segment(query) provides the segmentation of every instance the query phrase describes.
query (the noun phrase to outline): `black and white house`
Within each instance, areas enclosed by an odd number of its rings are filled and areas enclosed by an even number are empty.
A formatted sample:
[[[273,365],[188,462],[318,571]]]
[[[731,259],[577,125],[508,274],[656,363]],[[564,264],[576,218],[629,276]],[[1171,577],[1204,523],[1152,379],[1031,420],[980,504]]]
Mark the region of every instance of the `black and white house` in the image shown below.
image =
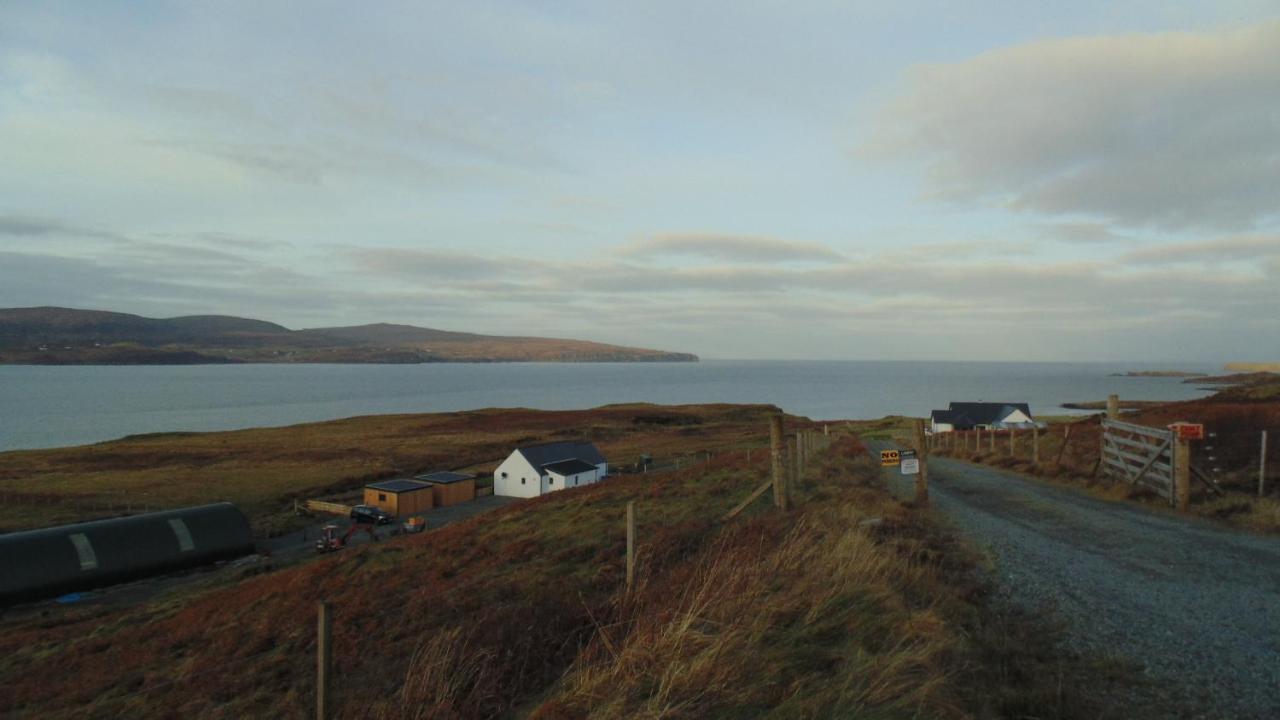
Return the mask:
[[[993,429],[1028,429],[1037,426],[1026,403],[991,402],[950,402],[948,410],[933,410],[931,414],[931,429],[933,433],[949,432],[954,430]]]

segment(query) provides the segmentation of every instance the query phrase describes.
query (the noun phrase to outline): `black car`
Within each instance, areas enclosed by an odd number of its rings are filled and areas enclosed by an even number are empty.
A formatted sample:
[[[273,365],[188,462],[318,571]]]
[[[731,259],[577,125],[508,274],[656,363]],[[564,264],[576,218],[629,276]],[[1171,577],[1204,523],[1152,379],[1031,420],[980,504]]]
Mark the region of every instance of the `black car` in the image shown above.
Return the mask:
[[[358,505],[351,508],[350,519],[357,523],[381,525],[390,524],[394,521],[394,517],[385,511],[377,507],[368,505]]]

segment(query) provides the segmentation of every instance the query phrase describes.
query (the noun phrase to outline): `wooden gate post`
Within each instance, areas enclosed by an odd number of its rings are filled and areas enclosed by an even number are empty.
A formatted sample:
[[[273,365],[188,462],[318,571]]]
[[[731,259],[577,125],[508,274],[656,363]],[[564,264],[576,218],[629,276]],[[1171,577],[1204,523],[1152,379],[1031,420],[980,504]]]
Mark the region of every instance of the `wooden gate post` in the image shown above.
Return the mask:
[[[1009,433],[1009,450],[1011,458],[1016,456],[1016,428],[1010,428]]]
[[[1188,511],[1190,500],[1190,486],[1191,462],[1190,441],[1179,437],[1175,437],[1173,458],[1174,470],[1174,504],[1179,511]]]
[[[917,504],[927,504],[929,495],[928,490],[928,449],[925,440],[924,424],[923,420],[917,420],[914,428],[915,440],[919,470],[915,482],[915,500]]]
[[[626,508],[626,591],[629,595],[633,590],[635,570],[635,544],[636,526],[635,505],[634,501],[628,501]]]
[[[331,630],[331,620],[329,604],[321,600],[318,604],[317,629],[317,661],[316,714],[317,720],[327,720],[329,713],[329,681],[332,663]]]
[[[1116,394],[1110,394],[1107,400],[1106,415],[1109,420],[1118,420],[1120,415],[1119,408],[1119,396]]]
[[[770,418],[770,443],[774,500],[775,506],[783,510],[787,508],[784,470],[783,461],[783,438],[782,419],[781,415],[776,415]]]

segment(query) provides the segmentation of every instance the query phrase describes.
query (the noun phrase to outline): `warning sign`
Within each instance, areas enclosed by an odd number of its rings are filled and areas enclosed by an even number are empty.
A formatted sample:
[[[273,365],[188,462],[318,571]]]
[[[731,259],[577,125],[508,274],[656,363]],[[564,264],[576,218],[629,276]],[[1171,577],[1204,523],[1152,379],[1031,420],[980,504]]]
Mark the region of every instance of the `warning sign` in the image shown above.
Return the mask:
[[[891,466],[898,465],[900,458],[900,454],[898,450],[882,450],[880,454],[882,466]]]
[[[914,458],[910,459],[903,459],[901,462],[901,474],[906,475],[915,475],[919,473],[919,460]]]

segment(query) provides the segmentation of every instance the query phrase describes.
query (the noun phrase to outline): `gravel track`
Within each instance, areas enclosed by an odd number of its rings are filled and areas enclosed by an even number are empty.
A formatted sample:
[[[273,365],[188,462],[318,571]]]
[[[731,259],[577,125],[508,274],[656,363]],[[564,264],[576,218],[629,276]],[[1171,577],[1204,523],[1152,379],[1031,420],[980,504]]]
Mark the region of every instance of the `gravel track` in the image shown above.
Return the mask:
[[[1244,718],[1280,718],[1280,539],[1246,534],[1200,520],[1163,513],[1131,504],[1105,501],[1072,489],[1051,485],[1011,473],[944,458],[930,458],[930,493],[934,506],[990,556],[1000,588],[1015,603],[1031,609],[1051,609],[1068,627],[1069,642],[1079,651],[1124,657],[1140,665],[1162,694],[1181,705],[1185,717]],[[910,483],[894,469],[891,482],[896,492],[909,493]],[[873,452],[891,446],[886,443],[874,444]]]

